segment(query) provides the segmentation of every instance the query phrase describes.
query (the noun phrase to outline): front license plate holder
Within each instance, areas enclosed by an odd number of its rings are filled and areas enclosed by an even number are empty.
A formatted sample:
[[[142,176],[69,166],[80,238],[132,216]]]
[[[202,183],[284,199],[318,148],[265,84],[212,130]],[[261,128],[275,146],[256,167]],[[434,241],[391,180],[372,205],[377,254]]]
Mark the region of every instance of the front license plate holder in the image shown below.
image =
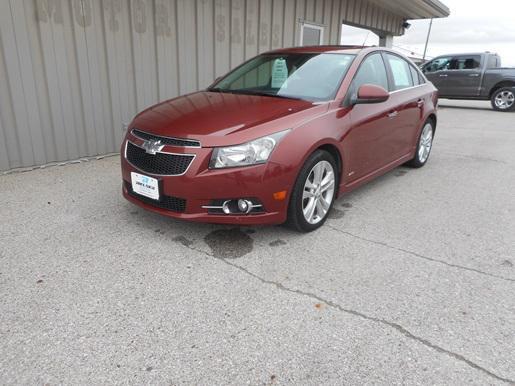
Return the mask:
[[[155,178],[145,175],[133,172],[131,172],[131,181],[132,189],[135,193],[152,199],[159,202],[160,197],[159,180]]]

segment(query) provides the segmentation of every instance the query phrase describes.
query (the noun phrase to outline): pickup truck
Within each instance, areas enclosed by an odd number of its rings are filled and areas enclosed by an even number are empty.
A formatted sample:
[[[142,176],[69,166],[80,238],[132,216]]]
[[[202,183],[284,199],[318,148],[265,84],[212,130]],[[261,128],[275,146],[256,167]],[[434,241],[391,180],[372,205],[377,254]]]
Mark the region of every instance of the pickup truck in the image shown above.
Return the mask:
[[[440,98],[455,99],[486,100],[490,100],[493,108],[498,111],[515,111],[515,68],[502,68],[500,57],[496,54],[486,52],[468,54],[446,55],[439,56],[424,64],[421,68],[427,79],[431,81],[438,90]]]

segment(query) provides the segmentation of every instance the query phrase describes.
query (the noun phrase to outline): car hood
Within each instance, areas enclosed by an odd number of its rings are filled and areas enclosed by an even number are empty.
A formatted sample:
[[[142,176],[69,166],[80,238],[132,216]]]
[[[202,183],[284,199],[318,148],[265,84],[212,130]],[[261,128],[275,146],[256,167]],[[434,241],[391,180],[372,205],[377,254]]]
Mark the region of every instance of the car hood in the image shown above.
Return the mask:
[[[222,144],[239,143],[246,139],[269,134],[268,130],[258,130],[266,123],[280,119],[282,125],[287,125],[283,129],[290,128],[297,123],[301,116],[295,116],[299,113],[318,106],[307,101],[264,96],[247,95],[202,91],[169,100],[148,108],[136,116],[132,123],[131,127],[157,135],[200,140],[203,146],[218,146]],[[280,131],[282,127],[275,127],[275,131]]]

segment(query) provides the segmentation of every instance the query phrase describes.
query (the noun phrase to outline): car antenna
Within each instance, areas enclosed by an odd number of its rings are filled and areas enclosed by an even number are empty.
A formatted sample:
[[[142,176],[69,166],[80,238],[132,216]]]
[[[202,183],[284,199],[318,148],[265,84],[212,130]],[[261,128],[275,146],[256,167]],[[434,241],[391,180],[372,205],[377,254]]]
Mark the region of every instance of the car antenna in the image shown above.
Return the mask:
[[[367,40],[370,33],[370,32],[369,30],[365,38],[361,47],[362,48],[364,48]]]

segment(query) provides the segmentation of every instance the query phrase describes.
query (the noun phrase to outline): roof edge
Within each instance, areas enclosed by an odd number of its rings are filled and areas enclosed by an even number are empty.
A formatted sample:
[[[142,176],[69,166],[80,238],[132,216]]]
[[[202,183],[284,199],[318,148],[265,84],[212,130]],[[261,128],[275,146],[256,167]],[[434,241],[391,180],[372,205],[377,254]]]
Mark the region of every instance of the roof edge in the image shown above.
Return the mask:
[[[448,17],[450,14],[450,9],[445,4],[438,0],[423,0],[424,2],[440,14],[439,15],[438,17]]]

